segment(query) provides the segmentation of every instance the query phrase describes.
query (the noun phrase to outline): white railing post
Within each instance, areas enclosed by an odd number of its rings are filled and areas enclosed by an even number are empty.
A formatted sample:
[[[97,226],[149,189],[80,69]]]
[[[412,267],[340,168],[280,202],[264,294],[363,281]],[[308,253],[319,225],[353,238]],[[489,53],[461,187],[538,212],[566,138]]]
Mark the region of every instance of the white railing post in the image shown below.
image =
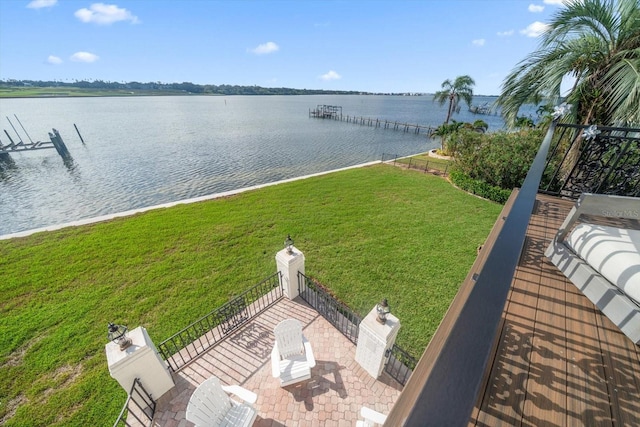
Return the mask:
[[[298,272],[305,273],[305,258],[303,253],[293,246],[290,247],[291,253],[285,248],[278,252],[275,257],[278,270],[281,274],[284,295],[292,300],[299,295],[298,284]]]
[[[110,375],[117,380],[128,394],[131,389],[134,379],[138,378],[147,392],[156,400],[175,385],[166,364],[162,359],[144,327],[138,327],[127,333],[133,344],[123,350],[115,343],[109,342],[105,347]]]
[[[377,320],[378,314],[377,307],[374,307],[361,322],[359,326],[359,333],[356,351],[356,360],[364,370],[366,370],[373,378],[378,378],[384,369],[387,357],[387,351],[392,347],[394,343],[401,325],[398,318],[391,314],[386,314],[386,322],[383,324]]]

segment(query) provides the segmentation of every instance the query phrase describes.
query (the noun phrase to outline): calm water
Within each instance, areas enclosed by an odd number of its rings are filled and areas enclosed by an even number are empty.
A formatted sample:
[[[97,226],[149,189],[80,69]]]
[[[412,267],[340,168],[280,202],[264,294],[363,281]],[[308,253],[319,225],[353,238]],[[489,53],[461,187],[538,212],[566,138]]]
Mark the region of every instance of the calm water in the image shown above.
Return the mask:
[[[72,165],[65,165],[54,149],[12,155],[16,167],[0,173],[0,235],[245,187],[381,159],[383,153],[406,155],[422,152],[438,146],[437,142],[420,135],[333,121],[308,118],[308,110],[319,104],[341,105],[345,114],[437,126],[442,122],[447,110],[430,101],[432,97],[353,96],[185,97],[6,99],[0,101],[1,129],[6,130],[16,142],[17,138],[6,116],[10,119],[24,142],[29,140],[13,116],[18,117],[33,141],[48,141],[47,131],[58,129],[74,159]],[[464,109],[454,119],[462,121],[486,120],[493,131],[504,125],[499,116],[473,116]],[[82,144],[74,128],[75,122],[87,145]],[[493,99],[476,96],[474,105]],[[1,131],[0,142],[7,144],[9,139]]]

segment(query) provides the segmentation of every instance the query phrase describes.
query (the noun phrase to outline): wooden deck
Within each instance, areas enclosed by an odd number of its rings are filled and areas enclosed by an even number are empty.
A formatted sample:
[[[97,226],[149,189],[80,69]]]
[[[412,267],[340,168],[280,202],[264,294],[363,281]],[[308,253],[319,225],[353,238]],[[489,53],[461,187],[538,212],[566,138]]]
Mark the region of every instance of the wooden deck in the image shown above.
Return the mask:
[[[544,255],[544,251],[574,203],[555,198],[539,195],[530,221],[525,244],[505,308],[494,356],[487,369],[486,378],[469,425],[480,426],[640,426],[640,348],[618,330]]]

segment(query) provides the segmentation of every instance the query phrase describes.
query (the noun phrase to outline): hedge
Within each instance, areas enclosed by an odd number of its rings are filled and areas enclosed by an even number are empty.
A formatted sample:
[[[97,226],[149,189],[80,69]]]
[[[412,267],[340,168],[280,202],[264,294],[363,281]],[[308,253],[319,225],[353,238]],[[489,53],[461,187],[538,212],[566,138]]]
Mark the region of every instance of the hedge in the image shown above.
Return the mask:
[[[509,197],[512,191],[493,186],[483,181],[472,179],[460,171],[452,170],[450,173],[449,177],[452,183],[463,190],[481,197],[501,204],[505,204]]]

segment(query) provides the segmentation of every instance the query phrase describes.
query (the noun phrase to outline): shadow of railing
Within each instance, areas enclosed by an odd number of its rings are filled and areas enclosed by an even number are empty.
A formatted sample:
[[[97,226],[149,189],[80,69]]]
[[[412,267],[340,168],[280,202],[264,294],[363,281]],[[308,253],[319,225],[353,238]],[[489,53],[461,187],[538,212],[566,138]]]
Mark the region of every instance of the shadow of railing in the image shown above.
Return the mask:
[[[211,348],[217,343],[277,302],[283,295],[281,280],[281,273],[277,272],[241,294],[235,297],[231,301],[202,317],[162,342],[158,346],[158,350],[170,369],[175,372],[198,356]]]

